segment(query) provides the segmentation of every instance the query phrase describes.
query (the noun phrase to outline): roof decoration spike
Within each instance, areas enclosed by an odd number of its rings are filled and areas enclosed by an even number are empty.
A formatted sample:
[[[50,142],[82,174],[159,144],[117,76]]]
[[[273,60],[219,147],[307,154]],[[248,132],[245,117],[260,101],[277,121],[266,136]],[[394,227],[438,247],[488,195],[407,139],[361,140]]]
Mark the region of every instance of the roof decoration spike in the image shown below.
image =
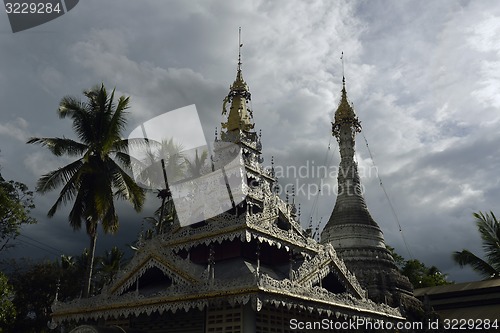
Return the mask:
[[[342,74],[343,90],[345,90],[345,80],[344,63],[344,55],[343,51],[342,51],[340,59],[341,59],[342,65]]]
[[[260,128],[256,143],[256,146],[257,150],[261,151],[262,149],[262,131]],[[261,158],[261,162],[263,162],[263,158]]]
[[[241,49],[243,45],[241,41],[241,27],[239,27],[239,35],[238,42],[239,47],[238,56],[238,71],[241,71],[241,64],[242,66],[241,57]]]
[[[313,234],[312,238],[318,241],[319,243],[320,238],[320,234],[319,232],[320,226],[322,222],[322,218],[324,217],[320,217],[320,219],[316,225],[314,234]]]
[[[312,238],[313,232],[313,221],[312,223],[313,219],[312,216],[310,216],[309,223],[306,229],[306,232],[308,236]],[[300,206],[299,207],[300,209]]]
[[[274,156],[271,156],[271,168],[270,173],[273,178],[275,175],[274,160]]]

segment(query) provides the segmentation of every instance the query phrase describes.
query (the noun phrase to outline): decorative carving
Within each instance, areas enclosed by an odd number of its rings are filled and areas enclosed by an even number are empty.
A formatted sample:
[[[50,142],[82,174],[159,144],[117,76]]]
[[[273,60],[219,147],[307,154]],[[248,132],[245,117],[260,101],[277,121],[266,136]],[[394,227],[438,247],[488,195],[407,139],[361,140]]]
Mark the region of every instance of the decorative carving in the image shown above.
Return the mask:
[[[300,299],[319,302],[318,305],[325,306],[327,311],[347,309],[355,310],[359,313],[374,313],[380,316],[401,317],[399,310],[395,308],[391,308],[384,304],[377,304],[364,298],[358,299],[349,293],[335,294],[319,287],[306,286],[289,280],[277,280],[263,273],[256,279],[252,275],[243,276],[237,279],[227,280],[202,281],[192,285],[173,285],[166,290],[158,292],[147,297],[131,292],[121,295],[101,295],[86,299],[79,299],[66,303],[55,302],[52,307],[54,314],[54,322],[58,323],[64,320],[96,320],[102,318],[106,319],[132,315],[149,314],[156,310],[162,313],[167,310],[174,312],[181,309],[187,311],[193,308],[203,308],[218,302],[228,301],[232,304],[246,304],[252,296],[259,292],[259,297],[254,299],[256,307],[259,311],[264,301],[273,304],[288,304],[295,307],[301,303]],[[188,294],[190,300],[185,300]],[[244,296],[240,293],[245,290]]]

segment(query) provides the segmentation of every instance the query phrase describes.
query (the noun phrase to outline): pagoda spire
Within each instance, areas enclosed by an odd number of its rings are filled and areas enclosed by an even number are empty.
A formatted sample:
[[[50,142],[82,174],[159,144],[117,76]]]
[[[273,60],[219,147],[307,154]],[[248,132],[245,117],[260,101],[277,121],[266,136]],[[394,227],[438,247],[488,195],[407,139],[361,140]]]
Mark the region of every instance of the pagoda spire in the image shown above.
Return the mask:
[[[239,33],[238,60],[236,78],[232,85],[230,87],[230,91],[224,100],[222,114],[227,115],[227,105],[229,105],[229,114],[226,122],[222,123],[222,127],[228,131],[242,131],[247,132],[254,128],[254,125],[252,121],[252,112],[248,106],[251,99],[251,94],[247,85],[243,78],[242,70],[241,51],[243,45],[241,41],[241,28],[240,26]]]
[[[341,159],[338,177],[338,195],[334,210],[330,219],[325,228],[327,230],[333,224],[342,224],[352,222],[372,225],[376,225],[369,213],[363,195],[357,165],[354,158],[355,152],[355,135],[361,131],[361,125],[351,104],[348,99],[345,84],[345,78],[343,78],[343,86],[341,92],[341,100],[335,113],[334,120],[332,124],[332,135],[338,140]]]
[[[415,300],[412,296],[412,287],[408,280],[400,274],[390,253],[387,249],[382,231],[369,212],[364,198],[358,171],[357,163],[354,158],[355,154],[355,135],[361,131],[361,125],[352,106],[347,97],[345,78],[343,76],[340,102],[334,116],[334,122],[332,122],[332,134],[338,141],[341,159],[338,175],[338,194],[332,214],[321,234],[321,243],[331,243],[350,270],[355,273],[363,287],[367,289],[370,298],[377,302],[385,302],[392,306],[415,304]],[[388,289],[388,281],[396,288]]]

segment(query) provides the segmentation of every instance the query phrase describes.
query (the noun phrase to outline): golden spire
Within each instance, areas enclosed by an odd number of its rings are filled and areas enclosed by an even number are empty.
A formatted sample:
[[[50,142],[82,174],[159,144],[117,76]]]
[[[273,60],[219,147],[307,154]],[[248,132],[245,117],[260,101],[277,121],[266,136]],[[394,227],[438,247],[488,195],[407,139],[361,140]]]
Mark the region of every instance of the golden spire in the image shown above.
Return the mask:
[[[347,97],[344,72],[344,66],[343,51],[340,59],[342,60],[342,81],[341,100],[337,109],[334,116],[334,123],[332,123],[333,136],[339,136],[340,126],[343,124],[349,124],[353,131],[354,132],[361,132],[361,126],[352,106],[349,101]]]
[[[355,119],[356,117],[354,110],[348,100],[345,85],[345,79],[343,76],[343,86],[341,92],[341,100],[337,109],[335,113],[335,121],[336,123],[342,120]]]
[[[222,127],[230,131],[239,130],[248,131],[254,127],[251,121],[251,112],[247,105],[251,97],[248,86],[243,78],[241,67],[242,64],[241,59],[241,49],[243,45],[241,42],[241,26],[239,29],[239,40],[238,61],[236,79],[230,87],[230,91],[228,95],[224,100],[223,107],[223,116],[227,113],[226,107],[228,103],[230,103],[228,119],[226,123],[222,123]]]

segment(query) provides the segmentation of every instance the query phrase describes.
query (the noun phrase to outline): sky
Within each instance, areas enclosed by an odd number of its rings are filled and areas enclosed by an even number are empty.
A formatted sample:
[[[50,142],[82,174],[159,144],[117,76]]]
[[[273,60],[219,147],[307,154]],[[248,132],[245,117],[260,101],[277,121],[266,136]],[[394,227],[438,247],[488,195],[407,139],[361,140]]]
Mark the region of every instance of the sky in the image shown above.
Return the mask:
[[[314,193],[318,184],[336,188],[336,172],[324,178],[311,174],[319,166],[337,167],[339,162],[338,144],[331,134],[331,122],[340,98],[343,68],[348,96],[363,126],[363,131],[356,139],[356,154],[369,210],[384,232],[386,243],[406,258],[419,259],[428,266],[435,265],[453,281],[462,282],[480,279],[478,275],[453,263],[451,253],[465,248],[482,255],[481,242],[472,217],[472,212],[497,210],[500,199],[500,92],[500,3],[496,1],[436,1],[432,2],[376,0],[356,1],[221,1],[152,1],[84,0],[63,16],[32,29],[12,33],[6,12],[0,11],[0,164],[3,177],[24,182],[32,189],[41,175],[71,161],[67,158],[56,157],[43,147],[25,144],[29,137],[73,137],[70,120],[58,119],[56,111],[61,98],[68,95],[82,97],[82,91],[100,83],[131,98],[127,131],[156,116],[191,104],[196,104],[208,142],[213,140],[216,126],[220,129],[222,102],[235,78],[238,50],[238,27],[242,28],[243,75],[250,88],[256,128],[262,131],[264,165],[270,165],[272,155],[276,166],[282,168],[280,185],[295,184],[303,225],[307,226],[311,216],[322,228],[331,214],[336,198],[334,193]],[[32,213],[39,223],[23,228],[17,247],[2,255],[13,257],[55,258],[62,253],[79,254],[89,243],[84,230],[73,231],[67,222],[68,208],[62,208],[52,219],[45,216],[59,192],[35,196],[36,209]],[[128,204],[118,203],[121,229],[114,235],[98,234],[97,253],[116,245],[124,248],[137,238],[143,217],[151,216],[160,202],[150,195],[142,212],[136,214]],[[289,166],[308,171],[306,175],[294,175]]]

